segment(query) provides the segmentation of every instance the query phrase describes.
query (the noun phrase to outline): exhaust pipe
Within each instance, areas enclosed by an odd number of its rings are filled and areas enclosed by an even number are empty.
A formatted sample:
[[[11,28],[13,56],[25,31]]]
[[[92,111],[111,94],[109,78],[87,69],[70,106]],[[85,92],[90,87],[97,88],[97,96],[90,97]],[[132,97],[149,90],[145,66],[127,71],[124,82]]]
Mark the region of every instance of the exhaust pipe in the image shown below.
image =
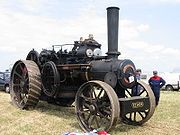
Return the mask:
[[[117,7],[108,7],[107,10],[107,21],[108,37],[108,52],[106,53],[108,56],[108,58],[118,58],[118,57],[120,54],[120,52],[118,52],[118,34],[119,18],[119,8]]]

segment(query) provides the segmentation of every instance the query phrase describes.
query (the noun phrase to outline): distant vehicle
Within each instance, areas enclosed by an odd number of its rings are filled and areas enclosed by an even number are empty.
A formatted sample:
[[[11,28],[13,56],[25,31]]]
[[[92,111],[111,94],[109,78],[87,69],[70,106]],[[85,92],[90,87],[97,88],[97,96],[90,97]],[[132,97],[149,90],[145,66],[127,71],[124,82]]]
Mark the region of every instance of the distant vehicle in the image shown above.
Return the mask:
[[[178,91],[180,88],[180,73],[171,73],[168,72],[164,73],[160,73],[159,76],[161,76],[166,82],[165,87],[164,85],[161,89],[163,90],[170,91]],[[147,83],[148,83],[149,78],[153,75],[150,74],[141,74],[141,80]]]
[[[148,84],[148,81],[152,75],[153,74],[146,73],[144,73],[140,75],[140,79],[144,82]]]
[[[180,88],[180,73],[162,73],[161,76],[166,82],[166,85],[161,89],[164,89],[168,91],[178,91]]]
[[[0,90],[4,90],[5,92],[9,93],[9,87],[10,77],[10,73],[7,69],[5,72],[0,72]]]

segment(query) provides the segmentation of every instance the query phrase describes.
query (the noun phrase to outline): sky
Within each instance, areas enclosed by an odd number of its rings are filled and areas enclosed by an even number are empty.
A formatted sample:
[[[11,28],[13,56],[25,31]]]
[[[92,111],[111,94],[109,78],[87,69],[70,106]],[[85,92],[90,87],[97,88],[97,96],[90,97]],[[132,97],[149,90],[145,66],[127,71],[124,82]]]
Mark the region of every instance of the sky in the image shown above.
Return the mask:
[[[55,44],[59,44],[72,43],[82,37],[87,38],[89,34],[93,34],[95,39],[102,45],[102,51],[104,55],[107,51],[107,27],[106,8],[112,6],[120,7],[119,34],[119,38],[118,49],[121,54],[118,59],[129,59],[133,61],[136,67],[142,69],[143,72],[151,72],[155,70],[162,72],[180,72],[180,0],[101,0],[33,0],[0,0],[0,71],[4,71],[6,69],[11,68],[18,59],[25,60],[28,53],[33,48],[39,52],[43,49],[48,49]]]

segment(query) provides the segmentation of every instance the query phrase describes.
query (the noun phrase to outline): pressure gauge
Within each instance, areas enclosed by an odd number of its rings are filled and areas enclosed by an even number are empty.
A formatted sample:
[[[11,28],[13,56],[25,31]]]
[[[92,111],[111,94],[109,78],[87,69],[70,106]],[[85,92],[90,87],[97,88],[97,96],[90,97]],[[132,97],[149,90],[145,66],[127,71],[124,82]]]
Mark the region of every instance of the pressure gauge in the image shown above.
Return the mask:
[[[101,56],[102,55],[102,51],[98,48],[94,49],[94,53],[93,51],[94,56]]]
[[[92,57],[93,55],[93,51],[91,49],[87,49],[86,52],[87,57]]]

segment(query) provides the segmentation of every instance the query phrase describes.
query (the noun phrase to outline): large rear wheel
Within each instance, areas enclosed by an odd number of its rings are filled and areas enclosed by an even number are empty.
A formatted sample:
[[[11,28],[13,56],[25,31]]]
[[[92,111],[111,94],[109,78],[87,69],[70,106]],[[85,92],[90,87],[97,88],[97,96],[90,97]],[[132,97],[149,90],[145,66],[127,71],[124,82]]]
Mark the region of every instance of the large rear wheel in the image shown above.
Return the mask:
[[[22,109],[26,109],[30,107],[35,107],[37,104],[39,100],[39,98],[41,94],[41,77],[39,69],[37,65],[34,61],[26,60],[19,60],[14,64],[11,75],[10,86],[10,93],[13,104]]]
[[[118,98],[112,87],[106,83],[101,81],[89,81],[81,86],[78,91],[76,95],[75,104],[75,111],[81,127],[84,131],[91,131],[94,129],[99,129],[108,131],[113,127],[115,126],[120,114],[119,103]]]

